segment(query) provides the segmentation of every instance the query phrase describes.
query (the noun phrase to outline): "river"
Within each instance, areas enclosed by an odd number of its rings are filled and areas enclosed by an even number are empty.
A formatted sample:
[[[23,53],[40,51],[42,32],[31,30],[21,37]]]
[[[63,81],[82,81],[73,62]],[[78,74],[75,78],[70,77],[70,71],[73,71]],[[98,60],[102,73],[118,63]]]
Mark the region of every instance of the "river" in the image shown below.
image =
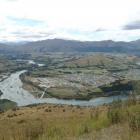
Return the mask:
[[[3,93],[3,96],[2,94],[1,99],[8,99],[17,103],[19,107],[20,106],[23,106],[31,104],[41,103],[45,103],[62,104],[73,105],[90,106],[94,106],[112,102],[113,100],[117,100],[119,99],[123,100],[127,99],[127,96],[123,96],[119,95],[120,96],[101,97],[95,98],[88,101],[74,100],[68,100],[52,98],[47,98],[39,99],[41,98],[36,98],[26,90],[22,88],[22,83],[19,77],[21,74],[25,72],[25,70],[17,72],[16,72],[12,74],[6,79],[4,81],[0,82],[0,89]]]

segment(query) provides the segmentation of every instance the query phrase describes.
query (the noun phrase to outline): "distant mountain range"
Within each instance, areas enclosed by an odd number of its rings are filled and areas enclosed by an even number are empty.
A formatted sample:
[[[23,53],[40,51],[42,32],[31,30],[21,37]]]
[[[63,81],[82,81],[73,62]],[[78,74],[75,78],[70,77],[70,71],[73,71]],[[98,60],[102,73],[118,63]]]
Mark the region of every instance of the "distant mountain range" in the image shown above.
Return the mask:
[[[78,41],[72,40],[54,39],[47,39],[49,40],[44,40],[40,41],[23,43],[16,43],[0,44],[0,52],[5,52],[3,53],[10,52],[15,52],[28,53],[37,52],[35,53],[42,52],[40,53],[49,52],[111,52],[130,53],[139,53],[140,51],[140,40],[139,40],[128,42],[121,41],[117,42],[111,40],[99,41]]]

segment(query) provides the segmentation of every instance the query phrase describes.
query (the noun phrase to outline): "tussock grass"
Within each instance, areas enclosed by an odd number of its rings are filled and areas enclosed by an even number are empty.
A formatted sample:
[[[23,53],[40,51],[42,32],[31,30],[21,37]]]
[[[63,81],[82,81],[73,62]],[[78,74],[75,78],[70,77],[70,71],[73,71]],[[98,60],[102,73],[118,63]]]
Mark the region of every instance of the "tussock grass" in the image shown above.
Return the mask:
[[[0,140],[83,140],[87,139],[92,140],[112,140],[116,139],[125,140],[140,140],[140,101],[134,97],[132,97],[126,101],[115,101],[109,105],[105,105],[97,107],[90,107],[68,106],[45,104],[34,106],[23,107],[17,110],[10,110],[0,115]],[[9,117],[10,114],[13,117]]]

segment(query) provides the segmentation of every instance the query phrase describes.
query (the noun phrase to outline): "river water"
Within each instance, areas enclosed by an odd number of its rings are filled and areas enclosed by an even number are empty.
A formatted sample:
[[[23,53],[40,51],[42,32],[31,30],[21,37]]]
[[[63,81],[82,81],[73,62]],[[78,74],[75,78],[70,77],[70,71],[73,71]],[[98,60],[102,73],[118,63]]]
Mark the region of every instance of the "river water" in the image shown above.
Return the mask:
[[[22,71],[16,72],[12,74],[8,78],[1,82],[0,83],[0,90],[3,92],[3,96],[2,94],[1,99],[8,99],[17,103],[19,107],[20,106],[23,106],[31,104],[40,103],[45,103],[62,104],[73,105],[90,106],[94,106],[112,102],[113,100],[117,100],[119,99],[123,100],[127,99],[127,96],[120,96],[122,95],[117,96],[105,97],[100,97],[92,99],[88,101],[74,100],[68,100],[52,98],[47,98],[39,99],[41,98],[36,98],[26,90],[22,88],[22,83],[19,77],[21,74],[25,72],[24,70]]]

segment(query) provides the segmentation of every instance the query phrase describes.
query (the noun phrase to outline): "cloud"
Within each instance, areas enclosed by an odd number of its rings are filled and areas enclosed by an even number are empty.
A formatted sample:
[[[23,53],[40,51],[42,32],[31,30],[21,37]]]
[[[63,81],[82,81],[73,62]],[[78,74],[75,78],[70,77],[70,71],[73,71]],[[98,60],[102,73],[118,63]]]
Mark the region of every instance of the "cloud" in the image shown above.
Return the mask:
[[[11,34],[16,37],[23,39],[39,39],[46,38],[52,35],[53,35],[53,33],[45,32],[38,32],[34,34],[31,33],[33,32],[23,31],[15,31],[17,32],[12,32]]]
[[[107,39],[120,40],[131,40],[131,38],[136,38],[140,34],[137,32],[129,32],[125,29],[120,29],[123,25],[127,25],[133,15],[140,11],[139,4],[140,6],[140,1],[138,0],[107,0],[103,1],[103,0],[47,0],[0,0],[0,40],[6,39],[11,41],[24,40],[37,40],[51,38],[66,38],[84,40],[103,40]]]
[[[140,29],[140,20],[136,20],[138,21],[134,21],[129,23],[122,28],[125,30],[136,30]]]
[[[94,31],[97,32],[107,31],[107,29],[99,28]]]

